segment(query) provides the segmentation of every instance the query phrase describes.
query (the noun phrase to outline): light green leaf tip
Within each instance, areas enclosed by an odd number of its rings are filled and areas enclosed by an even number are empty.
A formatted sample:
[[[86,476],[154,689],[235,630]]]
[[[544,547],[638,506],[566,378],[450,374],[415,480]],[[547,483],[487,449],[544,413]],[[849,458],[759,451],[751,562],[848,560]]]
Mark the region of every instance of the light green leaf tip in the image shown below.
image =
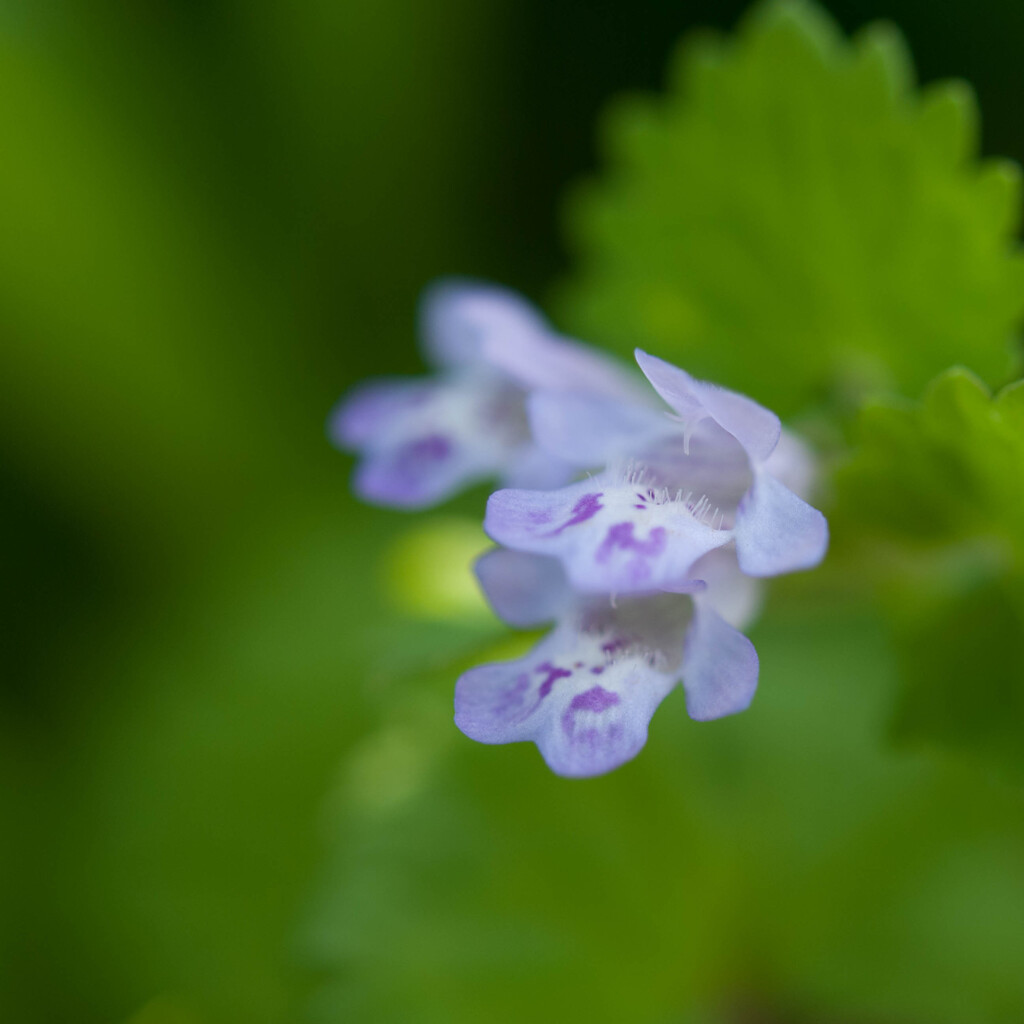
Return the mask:
[[[956,366],[930,382],[920,403],[878,402],[868,404],[861,413],[857,453],[838,474],[840,516],[849,521],[849,531],[867,539],[883,537],[897,542],[907,551],[979,540],[996,542],[1010,565],[1024,565],[1024,381],[1009,386],[993,399],[987,387],[971,372]]]
[[[995,406],[999,414],[1008,428],[1017,432],[1024,436],[1024,381],[1017,381],[1004,388],[996,397]]]
[[[993,386],[1013,375],[1016,359],[1015,334],[1024,311],[1024,262],[1017,248],[1021,176],[1016,164],[977,160],[979,127],[973,92],[964,82],[945,82],[917,91],[909,53],[897,29],[875,24],[848,41],[825,12],[805,0],[777,0],[756,7],[731,39],[706,33],[686,40],[671,68],[665,96],[628,98],[613,104],[603,125],[604,171],[572,192],[565,212],[577,268],[558,296],[566,327],[626,354],[637,344],[790,414],[836,393],[855,398],[884,389],[917,396],[928,380],[950,364],[964,364]]]

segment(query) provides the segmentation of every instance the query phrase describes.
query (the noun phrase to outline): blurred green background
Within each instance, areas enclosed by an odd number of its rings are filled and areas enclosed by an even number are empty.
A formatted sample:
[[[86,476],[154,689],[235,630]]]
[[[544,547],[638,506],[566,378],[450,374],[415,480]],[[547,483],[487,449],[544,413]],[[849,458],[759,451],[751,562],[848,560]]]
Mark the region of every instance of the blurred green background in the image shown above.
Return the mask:
[[[686,720],[681,699],[666,701],[640,759],[610,777],[578,784],[550,776],[532,747],[488,748],[465,741],[449,720],[454,676],[506,635],[474,601],[461,565],[485,542],[475,531],[485,490],[423,518],[361,508],[347,492],[351,460],[329,448],[322,424],[336,396],[364,376],[422,369],[412,338],[418,289],[445,272],[497,279],[544,303],[571,268],[560,229],[565,188],[597,168],[597,115],[619,91],[659,88],[678,37],[696,25],[731,27],[746,5],[737,1],[313,0],[276,4],[181,0],[21,3],[0,6],[0,571],[5,597],[0,626],[0,1018],[13,1021],[156,1024],[577,1020],[663,1024],[1010,1024],[1024,1019],[1024,802],[1019,784],[968,756],[889,742],[899,662],[869,589],[834,572],[777,587],[773,608],[752,634],[762,657],[761,693],[750,713],[707,727]],[[984,114],[982,152],[1024,160],[1024,6],[1017,0],[832,0],[828,8],[847,31],[883,15],[904,29],[923,82],[959,75],[973,83]],[[440,603],[411,585],[441,569],[451,595]]]

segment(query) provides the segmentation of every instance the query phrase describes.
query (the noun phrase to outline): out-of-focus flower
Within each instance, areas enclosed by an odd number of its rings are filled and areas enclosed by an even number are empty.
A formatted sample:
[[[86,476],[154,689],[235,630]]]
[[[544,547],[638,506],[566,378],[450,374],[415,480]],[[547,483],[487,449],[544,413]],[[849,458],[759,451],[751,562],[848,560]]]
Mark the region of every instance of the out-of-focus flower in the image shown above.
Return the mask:
[[[573,464],[539,447],[532,436],[524,402],[529,394],[585,395],[636,399],[638,390],[628,371],[593,350],[556,334],[533,307],[510,291],[488,285],[454,280],[440,282],[427,289],[421,301],[420,320],[425,358],[438,369],[433,377],[379,380],[362,385],[339,403],[331,415],[328,431],[336,444],[361,454],[353,485],[363,500],[390,507],[421,508],[440,502],[467,485],[494,478],[508,486],[532,488],[559,487],[573,476]]]
[[[477,563],[477,575],[495,611],[510,624],[529,628],[554,619],[556,627],[524,657],[512,662],[481,665],[465,672],[456,685],[455,722],[468,737],[486,743],[534,741],[552,770],[565,776],[590,776],[610,771],[635,756],[645,743],[649,720],[665,696],[682,680],[690,717],[706,721],[746,709],[757,686],[758,660],[752,643],[736,628],[753,611],[751,581],[742,576],[730,551],[717,551],[705,557],[694,570],[703,578],[688,585],[688,593],[657,593],[612,600],[607,596],[580,594],[571,587],[559,563],[554,559],[500,549],[485,554]]]
[[[605,467],[598,475],[555,490],[506,489],[493,494],[489,502],[484,530],[498,543],[517,550],[556,557],[563,563],[572,586],[585,593],[628,594],[678,590],[693,579],[693,564],[710,552],[731,544],[742,573],[768,577],[816,565],[824,556],[829,535],[824,517],[780,481],[773,471],[806,485],[800,445],[787,439],[780,449],[781,427],[778,417],[745,396],[693,379],[684,371],[638,350],[637,361],[655,390],[671,406],[671,414],[609,396],[537,393],[529,399],[532,434],[549,454],[577,466]]]

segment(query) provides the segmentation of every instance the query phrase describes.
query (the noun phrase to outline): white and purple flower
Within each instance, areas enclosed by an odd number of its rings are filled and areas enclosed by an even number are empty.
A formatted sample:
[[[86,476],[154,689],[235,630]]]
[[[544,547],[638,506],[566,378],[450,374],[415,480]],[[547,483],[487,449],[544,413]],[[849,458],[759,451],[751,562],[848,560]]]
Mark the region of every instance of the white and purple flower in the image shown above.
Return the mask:
[[[825,518],[774,475],[799,477],[800,447],[789,439],[782,445],[779,418],[745,396],[696,380],[671,364],[637,351],[639,365],[671,412],[600,396],[535,394],[528,403],[532,429],[539,444],[553,456],[579,466],[603,466],[597,475],[555,490],[506,489],[494,493],[488,503],[484,529],[494,541],[517,550],[554,557],[561,561],[573,586],[584,593],[626,594],[676,590],[691,580],[693,564],[710,552],[731,544],[742,572],[755,577],[772,576],[814,566],[823,558],[829,538]]]
[[[462,281],[442,281],[427,289],[420,304],[420,320],[425,357],[438,371],[435,377],[375,380],[359,387],[339,403],[329,419],[329,434],[340,447],[357,451],[362,457],[354,478],[355,491],[365,500],[382,506],[415,509],[437,504],[467,485],[495,478],[509,486],[541,488],[561,486],[573,477],[574,465],[535,444],[525,409],[528,394],[586,394],[627,400],[638,393],[636,385],[626,369],[579,343],[557,335],[534,308],[513,293],[494,286]]]
[[[708,720],[743,711],[757,690],[758,656],[741,630],[758,609],[762,578],[812,567],[823,559],[829,539],[826,518],[804,500],[814,472],[809,454],[772,413],[745,396],[694,379],[681,369],[638,350],[635,356],[654,393],[639,387],[624,369],[577,342],[556,335],[530,305],[502,288],[447,281],[427,290],[420,310],[426,356],[439,370],[433,378],[371,382],[338,404],[330,430],[337,442],[362,454],[354,487],[367,501],[397,507],[424,508],[479,480],[497,478],[507,486],[489,498],[484,529],[501,546],[477,561],[477,576],[497,615],[518,628],[554,622],[551,632],[519,660],[478,666],[464,673],[455,687],[455,722],[466,735],[485,744],[533,740],[554,772],[568,776],[601,775],[634,757],[645,743],[650,718],[664,697],[681,682],[691,718]]]
[[[634,757],[645,744],[649,720],[662,700],[682,681],[689,715],[696,720],[710,720],[744,710],[753,698],[758,679],[758,659],[752,643],[737,629],[751,612],[750,590],[728,552],[715,552],[703,560],[697,571],[704,579],[690,584],[688,593],[653,593],[617,599],[574,591],[556,559],[498,549],[479,559],[476,572],[495,611],[512,626],[531,627],[554,619],[556,627],[524,657],[512,662],[481,665],[464,673],[456,685],[455,722],[468,737],[486,743],[534,741],[551,769],[561,775],[579,777],[606,773]]]
[[[744,710],[755,696],[759,664],[752,643],[738,631],[757,609],[761,577],[812,567],[823,558],[829,537],[824,517],[785,484],[805,492],[810,480],[810,460],[801,443],[783,432],[776,416],[744,396],[695,380],[679,368],[637,351],[639,366],[671,411],[606,396],[533,394],[527,403],[533,435],[545,450],[575,466],[599,468],[598,474],[554,490],[502,490],[489,499],[484,530],[507,549],[491,553],[478,564],[478,576],[493,607],[508,623],[527,627],[553,618],[556,627],[524,659],[470,669],[456,687],[456,723],[469,737],[488,743],[533,740],[554,772],[574,777],[605,773],[635,756],[645,742],[649,720],[662,699],[681,681],[691,718],[706,721]]]

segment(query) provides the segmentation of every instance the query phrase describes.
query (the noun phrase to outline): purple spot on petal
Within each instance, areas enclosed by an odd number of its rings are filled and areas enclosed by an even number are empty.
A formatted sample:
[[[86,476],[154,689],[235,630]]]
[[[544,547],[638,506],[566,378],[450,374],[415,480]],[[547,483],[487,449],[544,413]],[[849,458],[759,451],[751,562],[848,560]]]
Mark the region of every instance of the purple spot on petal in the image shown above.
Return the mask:
[[[611,655],[619,651],[625,650],[627,646],[627,642],[625,638],[619,637],[606,642],[601,645],[601,649],[606,655]]]
[[[569,527],[577,525],[590,519],[603,507],[599,499],[603,496],[603,492],[584,494],[573,507],[571,517],[564,523],[545,536],[556,536]]]
[[[600,713],[620,703],[620,699],[618,695],[598,685],[574,697],[570,705],[570,710],[575,711],[583,710]]]
[[[573,676],[571,671],[554,666],[549,662],[544,662],[536,667],[534,671],[542,674],[546,673],[546,677],[541,684],[538,691],[538,703],[549,695],[555,683],[558,679],[567,678]]]
[[[590,670],[591,674],[598,675],[602,674],[606,667],[602,665],[598,665],[591,668]]]
[[[644,560],[657,557],[664,552],[667,542],[667,534],[664,527],[654,527],[646,540],[641,540],[634,536],[634,523],[627,521],[611,526],[595,555],[595,560],[600,564],[607,564],[615,550],[629,551],[634,552],[636,556],[629,565],[633,579],[639,581],[647,578],[650,574],[650,569]]]
[[[576,734],[576,718],[581,711],[599,714],[620,703],[619,695],[606,690],[599,685],[575,696],[561,719],[562,730],[575,744],[586,743],[594,747],[602,740],[600,729],[590,728]],[[613,724],[609,728],[606,738],[613,739],[620,733],[620,727]]]

